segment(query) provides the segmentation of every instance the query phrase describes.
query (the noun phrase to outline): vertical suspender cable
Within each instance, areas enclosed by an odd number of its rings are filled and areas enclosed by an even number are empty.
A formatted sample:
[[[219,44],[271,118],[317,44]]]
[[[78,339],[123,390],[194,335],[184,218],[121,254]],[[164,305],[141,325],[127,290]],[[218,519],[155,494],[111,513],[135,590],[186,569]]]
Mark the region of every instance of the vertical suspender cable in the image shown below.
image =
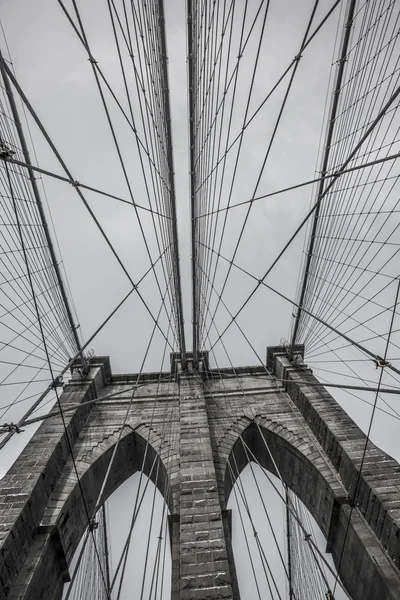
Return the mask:
[[[326,172],[330,155],[330,148],[333,135],[338,108],[339,100],[350,37],[351,29],[353,22],[356,0],[349,0],[344,34],[342,41],[338,63],[338,68],[334,87],[332,103],[328,123],[324,154],[322,162],[321,177],[325,177]],[[302,312],[302,308],[306,292],[311,262],[314,249],[316,232],[321,205],[319,204],[314,213],[307,253],[304,273],[300,295],[299,306],[296,314],[289,352],[290,360],[293,356],[293,349],[296,342],[296,338]],[[325,181],[323,178],[318,185],[317,199],[323,194]]]

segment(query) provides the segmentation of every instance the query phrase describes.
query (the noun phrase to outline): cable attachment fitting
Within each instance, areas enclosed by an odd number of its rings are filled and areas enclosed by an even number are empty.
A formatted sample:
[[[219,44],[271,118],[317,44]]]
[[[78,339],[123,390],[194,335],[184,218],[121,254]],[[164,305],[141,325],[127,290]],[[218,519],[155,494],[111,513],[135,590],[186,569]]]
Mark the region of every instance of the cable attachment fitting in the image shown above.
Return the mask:
[[[25,430],[20,428],[19,425],[15,424],[12,422],[8,423],[4,423],[1,427],[4,431],[1,433],[5,432],[8,433],[12,433],[12,434],[16,433],[18,434],[24,432]]]
[[[51,387],[53,389],[57,388],[65,386],[64,385],[64,383],[62,375],[58,375],[54,380]]]
[[[310,541],[312,536],[311,533],[306,533],[308,534],[305,534],[304,540],[308,542]]]
[[[302,57],[302,54],[299,54],[295,56],[293,60],[293,62],[299,62]]]
[[[326,599],[329,600],[334,600],[334,597],[331,591],[329,589],[326,593]]]
[[[382,369],[388,366],[391,366],[391,363],[390,363],[378,355],[373,360],[373,361],[375,364],[375,368],[378,369],[378,367],[382,368]]]
[[[93,58],[95,57],[90,56],[88,59],[88,61],[92,64],[96,64],[99,62]]]
[[[15,151],[12,150],[7,146],[3,143],[0,143],[0,159],[5,160],[10,159],[15,155]]]
[[[73,181],[71,181],[71,185],[76,188],[78,188],[80,185],[79,181],[75,180]]]

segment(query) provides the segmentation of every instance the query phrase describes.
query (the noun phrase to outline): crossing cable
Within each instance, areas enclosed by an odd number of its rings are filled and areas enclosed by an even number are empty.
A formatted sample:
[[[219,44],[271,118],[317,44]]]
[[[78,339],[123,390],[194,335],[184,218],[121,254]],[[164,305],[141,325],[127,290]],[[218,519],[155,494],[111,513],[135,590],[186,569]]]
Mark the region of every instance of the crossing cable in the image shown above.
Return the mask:
[[[385,266],[396,256],[400,249],[397,249],[393,255],[386,261]],[[365,289],[368,284],[375,278],[375,274],[362,286],[361,290]],[[355,311],[354,311],[347,317],[341,321],[340,325],[346,321],[354,315]],[[389,284],[384,286],[384,287],[374,294],[374,297],[379,294],[387,288]],[[375,318],[381,314],[383,313],[381,312],[369,318],[368,320]],[[378,255],[382,248],[383,247],[379,248],[374,257]],[[359,281],[361,275],[356,279],[355,284]],[[354,297],[347,305],[348,307],[353,301]],[[362,306],[366,306],[367,300],[366,299]],[[392,234],[393,236],[393,231],[388,238],[389,240]],[[373,259],[371,259],[368,264],[369,266]],[[345,333],[355,328],[353,327]],[[343,304],[344,297],[341,301]],[[358,308],[355,310],[359,310],[359,306]],[[398,228],[396,226],[395,230]],[[368,242],[370,245],[372,243]]]
[[[211,123],[207,123],[208,130],[201,148],[198,153],[198,161],[205,150],[209,139],[207,155],[207,161],[199,178],[203,179],[203,174],[208,172],[209,166],[213,164],[215,154],[219,155],[223,139],[222,135],[225,117],[227,83],[231,53],[235,5],[231,2],[226,19],[226,2],[224,1],[222,21],[221,41],[218,50],[218,79],[216,84],[215,77],[215,67],[213,71],[213,83],[211,103],[209,110],[211,119],[214,109],[214,97],[216,106],[220,95],[222,68],[222,61],[227,28],[230,19],[228,46],[226,50],[226,61],[225,74],[223,78],[223,89],[222,112],[218,123],[218,108]],[[199,213],[209,212],[210,208],[215,206],[217,196],[218,178],[218,169],[214,178],[210,178],[201,192],[202,201],[199,206]],[[204,236],[207,244],[214,243],[217,230],[218,222],[208,218],[203,222],[197,223],[199,234]],[[236,77],[238,76],[241,58],[246,46],[246,42],[242,46],[239,41],[239,53],[231,102],[226,136],[229,137],[232,121],[237,82]],[[206,273],[211,267],[207,263],[214,258],[211,253],[203,257],[204,253],[200,247],[201,256],[204,261]],[[262,5],[261,3],[248,33],[247,40],[250,36]],[[221,184],[223,182],[226,164],[224,164],[221,176]],[[199,331],[203,330],[203,324],[199,322]],[[218,193],[218,206],[222,198]],[[245,25],[245,19],[243,18],[242,32]],[[204,278],[200,285],[204,287]],[[212,152],[208,149],[211,144]],[[217,56],[213,64],[216,65]],[[201,339],[198,343],[201,347]]]
[[[55,291],[56,280],[46,270],[46,275],[44,278],[40,275],[38,277],[33,274],[39,271],[37,267],[49,261],[49,257],[46,253],[47,247],[35,234],[33,238],[29,227],[24,227],[24,219],[31,219],[36,220],[40,217],[36,211],[32,214],[28,215],[20,204],[20,215],[21,225],[25,230],[25,237],[27,242],[24,249],[30,254],[32,278],[40,289],[43,289],[55,298],[52,303],[45,294],[43,300],[40,296],[36,299],[43,310],[43,326],[47,332],[52,326],[52,322],[47,317],[46,309],[43,302],[47,304],[50,309],[48,312],[58,312],[60,321],[63,322],[63,317],[67,318],[66,313],[62,314],[58,308],[60,303],[62,303],[62,298]],[[3,237],[5,243],[5,247],[10,249],[11,257],[15,252],[15,262],[11,263],[13,259],[8,256],[6,261],[1,257],[2,264],[9,275],[13,274],[12,267],[16,273],[21,273],[24,279],[19,278],[15,286],[12,284],[16,281],[15,277],[10,280],[10,287],[19,299],[24,303],[26,301],[26,309],[35,317],[35,310],[30,306],[31,300],[30,293],[24,269],[21,250],[16,243],[17,238],[16,233],[17,224],[12,223],[12,230],[9,233],[9,242]],[[3,210],[11,221],[13,220],[11,209],[5,201],[3,204]],[[17,306],[15,299],[3,288],[3,295],[5,295],[8,301]],[[31,252],[43,250],[41,264],[37,262],[36,255]],[[26,318],[32,321],[27,313],[21,311]],[[66,334],[71,334],[69,327]],[[13,182],[13,191],[15,188],[15,182]],[[17,201],[14,191],[13,192],[15,200]],[[58,341],[63,343],[59,336]],[[6,177],[5,187],[8,182]],[[0,243],[0,248],[4,248]],[[11,251],[11,247],[16,248]],[[66,349],[66,354],[70,353]],[[4,251],[6,255],[8,251]],[[28,244],[31,243],[31,248]]]
[[[192,2],[188,0],[187,6],[188,20],[188,44],[189,94],[190,132],[191,197],[192,233],[192,277],[193,281],[192,292],[192,299],[193,343],[195,363],[199,344],[199,331],[200,323],[197,322],[197,315],[199,312],[199,293],[198,289],[201,284],[198,280],[198,275],[196,266],[196,262],[199,262],[196,254],[200,251],[197,247],[196,240],[198,236],[196,236],[197,224],[196,220],[198,204],[196,187],[198,169],[195,168],[196,158],[195,154],[196,146],[196,133],[194,129],[194,113],[195,105],[193,95],[193,91],[196,74],[193,69],[193,61],[198,56],[193,47],[192,33],[193,9]],[[239,67],[239,62],[243,55],[244,49],[247,43],[264,0],[260,4],[255,19],[245,42],[243,45],[244,33],[248,3],[246,0],[240,35],[238,61],[234,73],[234,87],[231,105],[227,136],[229,135],[232,119],[233,105],[237,87],[237,82]],[[231,43],[231,36],[229,43]],[[226,96],[224,93],[224,100]]]
[[[241,333],[249,345],[251,349],[256,355],[261,364],[264,366],[260,358],[256,352],[250,341],[236,321],[235,323]],[[335,387],[342,389],[347,390],[359,387],[361,390],[361,386],[351,386],[336,384],[330,384],[329,383],[325,386],[325,384],[320,384],[324,387]],[[232,369],[235,371],[233,364],[230,358],[222,339],[221,338],[221,342],[227,357]],[[387,414],[395,418],[394,416],[383,409],[377,406],[377,410],[378,410]],[[215,328],[218,336],[220,334],[213,318],[212,319],[212,323]],[[362,399],[348,391],[348,393],[368,404],[371,404],[366,401]],[[229,315],[232,316],[232,314],[229,310],[223,300],[222,302]],[[366,391],[376,392],[376,389],[372,388],[362,388]],[[383,398],[381,398],[384,403],[392,410],[396,412]],[[274,377],[274,381],[279,382],[284,382],[286,381]],[[211,352],[215,358],[214,350],[211,347]],[[302,382],[308,385],[312,385],[311,383],[307,382]],[[385,388],[386,392],[392,388]],[[392,391],[397,393],[397,388]],[[245,400],[245,395],[242,388],[243,395]],[[384,391],[382,388],[381,390],[382,394]],[[268,375],[270,379],[270,374],[268,374]],[[238,379],[238,380],[240,384],[240,380]],[[301,383],[300,381],[297,383]]]
[[[260,468],[260,469],[282,501],[285,506],[287,506],[290,514],[299,526],[305,536],[306,541],[310,544],[318,558],[330,572],[332,576],[336,578],[337,574],[328,562],[325,557],[311,537],[309,537],[309,532],[302,522],[301,519],[295,510],[293,506],[286,502],[286,498],[280,491],[265,469],[262,466],[244,439],[243,443],[246,447],[248,452],[252,459]],[[337,580],[343,592],[349,600],[351,600],[350,596],[339,579]]]
[[[366,288],[367,285],[373,280],[376,275],[373,272],[373,276],[368,279],[366,283],[365,282],[360,291],[361,291]],[[337,265],[341,265],[341,270],[338,270],[337,266],[335,269],[338,273],[336,276],[336,281],[340,275],[341,271],[342,269],[343,271],[343,262],[337,262]],[[369,244],[368,248],[364,251],[366,252],[376,240],[368,241],[370,240],[365,240],[365,238],[363,238],[360,242],[364,242]],[[371,264],[374,259],[380,253],[382,248],[378,248],[378,249],[373,258],[370,259],[367,265],[367,267]],[[354,285],[358,282],[365,271],[361,268],[361,272],[353,284]],[[359,266],[362,260],[361,256],[356,265],[351,265],[353,269],[353,270]],[[386,262],[384,266],[393,259],[394,255],[392,255]],[[371,224],[368,229],[365,233],[365,235],[367,235],[372,226],[372,224]],[[339,296],[337,292],[335,295],[334,293],[333,299],[335,299]],[[395,232],[392,232],[389,236],[386,241],[387,242],[393,234]],[[351,274],[350,277],[349,275],[345,281],[346,284],[349,280],[350,280]],[[333,280],[329,282],[332,284],[330,285],[335,285],[335,281]],[[339,305],[344,301],[345,295],[340,302]],[[384,224],[388,221],[388,217],[384,220]],[[349,304],[347,304],[348,307],[353,301],[352,299]],[[375,234],[375,238],[378,235],[379,231]],[[392,211],[389,211],[389,217],[392,213]],[[348,317],[350,317],[354,314],[354,310],[353,313]],[[321,307],[319,313],[320,315],[321,313]],[[355,242],[353,240],[353,247]],[[346,318],[342,323],[343,322],[348,319]],[[322,239],[322,236],[319,237]],[[341,238],[337,238],[335,239],[339,239]],[[376,292],[375,297],[377,294]],[[360,295],[359,292],[358,295]],[[381,228],[383,227],[382,225]],[[315,301],[314,304],[315,306]]]
[[[235,68],[229,83],[234,82],[229,114],[228,125],[226,135],[228,139],[232,123],[232,119],[237,87],[237,80],[242,56],[252,31],[263,2],[263,0],[259,6],[258,10],[245,42],[243,44],[243,39],[246,20],[248,3],[245,2],[239,42],[239,51]],[[209,151],[207,159],[213,161],[217,128],[217,119],[219,110],[222,104],[222,110],[218,138],[218,154],[222,141],[222,134],[225,115],[227,92],[227,80],[231,55],[233,26],[234,24],[234,14],[235,8],[233,5],[232,9],[225,71],[223,100],[216,112],[216,116],[213,122],[214,129],[213,146],[211,157]],[[197,212],[203,212],[208,198],[214,205],[217,188],[217,172],[214,181],[213,190],[208,188],[208,181],[206,188],[201,191],[200,200]],[[199,148],[195,165],[191,169],[194,173],[197,169],[197,162],[201,157],[199,177],[195,178],[202,180],[206,168],[204,164],[203,156],[203,148]],[[198,231],[199,238],[202,234],[201,231],[207,229],[207,223],[197,223],[197,221],[193,223]],[[225,28],[222,29],[221,36],[221,61],[222,59],[222,46],[225,39]],[[201,262],[203,252],[201,246],[197,248],[199,254],[198,259]],[[225,168],[224,164],[221,177],[221,183],[224,177]],[[202,327],[200,321],[197,325],[198,332]],[[201,280],[198,285],[200,291],[202,283]],[[207,133],[206,139],[211,131],[211,127]],[[218,85],[217,96],[218,100],[219,87]],[[220,82],[220,69],[219,71],[219,84]],[[216,229],[214,229],[214,238],[216,233]],[[225,1],[224,3],[224,12],[225,10]],[[213,82],[215,85],[215,77]]]
[[[152,429],[152,425],[155,413],[156,401],[157,397],[156,395],[153,405],[146,443],[141,472],[130,525],[127,537],[114,574],[111,585],[111,591],[114,587],[118,576],[119,571],[122,565],[122,570],[118,592],[117,600],[119,599],[122,587],[122,582],[124,577],[133,530],[136,523],[139,512],[154,468],[156,464],[158,468],[161,459],[159,453],[155,455],[146,484],[141,497],[139,501],[139,493],[141,485],[143,470],[148,451],[150,435]],[[175,410],[175,404],[172,400],[172,407],[168,418],[164,417],[162,428],[160,444],[160,453],[165,439],[168,426],[168,422],[172,423]],[[162,368],[165,356],[166,348],[165,344],[160,373],[161,377]],[[173,441],[168,445],[168,450],[167,463],[169,459],[171,448]],[[159,389],[160,381],[160,377],[157,385],[157,395]]]
[[[121,392],[117,391],[106,395],[100,396],[91,400],[87,400],[84,404],[81,403],[69,406],[64,409],[64,414],[67,414],[85,406],[93,404],[97,404],[108,403],[109,400],[117,396],[120,396]],[[33,418],[25,420],[19,424],[22,426],[27,426],[34,423],[51,418],[56,417],[57,413],[50,412]],[[125,392],[132,392],[137,389],[148,385],[148,382],[128,387]],[[161,382],[169,381],[169,376],[165,376],[160,379]],[[1,407],[6,408],[10,407],[14,405],[14,403],[12,403]]]
[[[60,321],[63,322],[63,317],[67,318],[66,313],[62,313],[59,309],[62,299],[58,293],[56,288],[57,284],[56,280],[46,271],[46,277],[32,275],[32,279],[37,283],[38,288],[48,295],[53,297],[54,301],[50,302],[47,295],[42,298],[38,297],[38,302],[45,312],[46,309],[44,303],[48,305],[50,312],[54,312],[58,313]],[[41,271],[36,267],[42,265],[36,261],[36,252],[41,250],[42,263],[50,257],[46,254],[47,247],[46,243],[42,245],[35,233],[33,237],[28,225],[24,226],[23,220],[31,217],[22,210],[20,211],[21,226],[25,229],[25,236],[27,243],[25,246],[26,251],[30,253],[31,263],[34,272]],[[22,294],[14,287],[15,277],[10,286],[23,304],[17,305],[15,299],[3,288],[3,295],[16,307],[12,310],[3,307],[6,312],[11,315],[22,324],[22,323],[12,311],[25,305],[27,309],[34,317],[35,313],[30,305],[31,301],[27,281],[18,280],[16,287],[20,289]],[[13,272],[10,267],[17,266],[21,269],[20,273],[26,277],[22,263],[20,265],[21,253],[21,249],[16,246],[15,250],[10,250],[11,257],[7,256],[7,261],[0,259],[9,275]],[[7,228],[9,239],[7,243],[3,232],[3,237],[7,247],[11,249],[11,244],[17,246],[15,236],[17,225],[12,222]],[[52,324],[50,320],[44,317],[44,327],[47,332]],[[9,210],[6,203],[3,203],[3,211],[8,214]],[[22,315],[29,319],[28,313],[21,310]],[[12,266],[13,257],[15,252],[15,261]],[[37,214],[31,218],[38,218]],[[32,247],[27,246],[30,242]],[[68,333],[72,334],[69,328]],[[6,265],[9,260],[9,266]],[[26,289],[24,292],[24,285]]]
[[[307,214],[273,262],[268,269],[263,277],[259,279],[257,285],[236,313],[233,319],[236,319],[237,317],[261,285],[271,288],[264,281],[270,272],[307,222],[328,192],[336,182],[337,178],[340,177],[341,173],[351,161],[375,127],[380,121],[385,114],[388,108],[390,107],[400,94],[400,85],[391,96],[365,133],[340,168],[336,172],[334,180],[326,187],[324,191],[311,208]],[[231,320],[222,332],[221,337],[229,329],[233,321]],[[298,307],[297,303],[291,303]],[[370,351],[366,352],[371,355]]]
[[[191,67],[192,63],[199,54],[193,48],[190,37],[192,28],[192,18],[190,11],[192,8],[189,0],[188,5],[188,48],[189,80],[194,82],[189,85],[189,111],[194,114],[190,118],[190,123],[194,125],[195,118],[194,113],[194,100],[191,96],[191,92],[194,87],[196,79],[196,73],[191,74]],[[191,139],[190,144],[191,153],[193,150],[193,156],[191,156],[191,203],[192,215],[195,207],[194,188],[196,179],[195,156],[195,145],[196,133],[193,126],[190,130]],[[195,307],[199,300],[195,295],[199,296],[197,289],[200,283],[196,280],[193,290],[192,309],[193,313],[198,311]],[[197,276],[195,265],[193,261],[194,252],[198,252],[195,242],[195,237],[192,235],[192,276]],[[193,321],[193,329],[197,331],[193,331],[195,354],[197,351],[198,344],[196,341],[197,332],[200,324]],[[229,37],[229,48],[230,48],[232,37],[233,15],[233,10],[232,12],[231,29]],[[241,41],[244,33],[245,18],[243,20],[240,37]],[[192,220],[192,233],[193,235],[193,229],[196,225],[196,222]],[[228,69],[230,54],[227,55],[227,68]],[[247,10],[247,1],[244,10],[244,18]],[[238,64],[240,60],[241,54],[239,50]],[[233,101],[231,107],[231,114],[233,109]]]
[[[255,582],[259,600],[262,600],[261,594],[260,592],[259,585],[255,568],[248,540],[247,532],[244,523],[240,505],[237,496],[236,491],[236,487],[234,486],[233,477],[231,471],[232,468],[229,461],[228,462],[229,472],[232,484],[232,488],[234,493],[236,504],[238,508],[239,516],[245,540],[245,542],[250,562],[251,568]]]
[[[278,596],[279,600],[282,600],[282,598],[277,585],[268,561],[267,560],[256,530],[254,524],[248,504],[247,499],[242,490],[243,486],[239,476],[236,460],[233,453],[233,458],[235,462],[236,472],[237,470],[236,479],[238,485],[234,487],[234,480],[233,469],[229,459],[227,463],[229,471],[232,487],[234,491],[235,498],[240,514],[240,510],[236,492],[236,487],[239,492],[240,497],[247,513],[260,557],[264,573],[267,583],[271,599],[274,600],[274,594],[271,586],[270,579],[271,578]],[[247,543],[247,534],[245,537]],[[250,548],[248,545],[249,552],[250,554]],[[242,526],[244,524],[241,519]],[[253,562],[252,567],[253,569]]]
[[[334,178],[339,177],[335,171],[334,173],[329,174],[291,186],[263,195],[256,197],[252,200],[248,200],[238,203],[230,205],[230,207],[223,207],[198,216],[197,219],[201,219],[217,213],[222,212],[254,202],[300,188]],[[383,158],[382,158],[359,165],[345,169],[339,174],[342,175],[367,168],[384,162],[398,159],[400,157],[400,153],[396,153]],[[8,162],[14,162],[12,159]]]
[[[373,407],[373,403],[370,403],[348,390],[362,391],[366,391],[374,393],[396,393],[400,392],[397,380],[396,381],[396,388],[380,388],[372,387],[340,385],[341,384],[332,384],[325,379],[326,383],[322,387],[330,387],[342,389],[348,394]],[[378,406],[377,409],[393,418],[400,419],[400,414],[383,398],[379,394],[379,398],[392,412],[392,414]],[[348,363],[348,361],[341,359],[340,362],[355,375],[351,378],[361,379],[362,383],[368,383],[364,378],[360,377],[357,373]],[[340,357],[336,350],[331,348],[327,341],[324,345],[328,348],[330,352],[340,359]],[[341,375],[347,378],[352,377],[344,373],[336,373],[330,370],[326,372],[337,375]],[[318,384],[303,382],[307,385],[318,387]],[[316,367],[316,370],[320,370],[324,371],[326,370]],[[319,374],[318,378],[324,379]],[[389,389],[393,391],[388,392]],[[368,382],[372,383],[374,382],[370,381]]]
[[[153,495],[152,499],[150,520],[146,546],[145,559],[144,570],[142,580],[141,590],[140,595],[140,600],[143,600],[147,569],[149,556],[151,535],[153,527],[155,503],[156,499],[157,486],[159,474],[160,461],[157,462],[156,478],[153,491]]]
[[[184,325],[183,306],[181,281],[180,260],[177,225],[177,218],[176,197],[174,171],[172,142],[171,118],[168,73],[168,70],[166,62],[167,52],[165,30],[165,26],[160,26],[161,38],[161,48],[163,57],[162,66],[164,89],[166,113],[167,156],[170,179],[170,192],[169,196],[170,200],[172,217],[172,233],[174,256],[174,275],[177,300],[178,322],[180,346],[181,357],[184,368],[186,364],[186,347]],[[160,12],[160,20],[165,24],[164,7],[163,0],[160,0],[158,5]]]
[[[236,321],[235,322],[236,326],[238,327],[240,332],[243,336],[268,376],[271,380],[271,375],[252,345],[250,341],[245,334]],[[278,468],[266,442],[259,426],[256,420],[252,409],[250,404],[248,403],[249,408],[253,415],[253,419],[254,419],[260,434],[264,442],[266,448],[274,466],[283,484],[283,480]],[[293,409],[291,403],[287,401],[285,393],[282,398],[287,402],[289,407],[293,414],[298,420],[300,425],[304,430],[306,435],[308,435],[306,430],[302,421],[298,419],[298,415]],[[224,350],[232,369],[236,374],[236,371],[230,358],[224,343],[221,338],[221,342]],[[317,445],[315,445],[315,450],[320,453],[321,458],[325,459]],[[236,378],[243,392],[244,401],[246,398],[243,389],[240,383],[240,379]],[[214,320],[213,323],[216,330],[218,336],[219,334],[218,329]],[[341,483],[338,476],[335,474],[339,484],[341,485]],[[275,382],[276,378],[272,377]],[[226,306],[224,307],[228,310]]]
[[[110,93],[117,106],[133,132],[138,143],[147,156],[150,163],[158,174],[161,179],[162,177],[161,173],[158,170],[156,164],[151,156],[147,145],[145,145],[138,135],[134,120],[131,122],[107,80],[97,62],[95,60],[92,64],[94,65],[97,71]],[[85,43],[83,38],[64,5],[59,2],[60,5],[83,46],[86,48]],[[117,12],[114,6],[114,2],[112,4],[117,15]],[[132,57],[134,53],[130,52],[130,56]]]
[[[239,44],[238,59],[234,70],[229,81],[228,88],[234,74],[234,85],[230,105],[230,109],[228,127],[225,135],[226,139],[225,148],[227,148],[233,121],[233,116],[236,94],[238,88],[240,61],[243,56],[247,45],[261,11],[264,2],[262,1],[259,5],[255,16],[253,20],[246,38],[244,40],[244,33],[247,10],[247,2],[246,4]],[[249,92],[246,103],[245,115],[244,121],[248,112],[251,97],[253,92],[254,82],[259,62],[260,51],[263,40],[269,8],[269,1],[266,2],[265,8],[260,30],[255,59],[254,61]],[[214,246],[216,238],[219,217],[218,215],[213,228],[212,219],[209,226],[210,232],[208,237],[204,234],[203,239],[209,244],[212,234],[212,246]],[[224,161],[220,178],[217,206],[221,205],[223,187],[227,164],[225,159]],[[207,250],[204,263],[205,274],[212,269],[212,254]],[[205,188],[201,190],[204,197],[209,195],[208,188],[212,186],[212,179],[206,177],[206,184]],[[215,198],[217,186],[218,171],[217,169],[214,178],[214,191],[212,199],[213,207],[215,204]],[[209,220],[207,217],[204,223],[200,222],[199,240],[201,237],[201,224],[206,230]],[[205,301],[207,304],[207,290],[208,284],[206,281]],[[209,169],[208,161],[204,173],[205,176]],[[233,177],[236,176],[237,165],[235,165]],[[225,84],[224,101],[226,97],[227,86]],[[211,158],[211,165],[214,159],[214,148]],[[203,322],[200,327],[200,331],[205,328]],[[220,236],[221,241],[224,233],[224,227]],[[229,193],[229,201],[230,203],[232,189]],[[223,123],[221,119],[221,136]],[[220,141],[217,148],[219,154]],[[205,208],[199,211],[205,213]],[[216,273],[216,266],[214,266],[214,273]],[[203,175],[200,180],[204,180]],[[227,74],[228,72],[228,63],[227,65]]]
[[[364,447],[359,468],[355,487],[353,495],[346,529],[340,555],[338,566],[338,572],[343,560],[345,548],[349,532],[352,515],[357,503],[357,493],[358,495],[362,475],[362,471],[366,456],[373,423],[376,411],[376,407],[378,402],[379,392],[383,376],[384,369],[382,367],[381,370],[378,382],[378,389],[376,393],[375,400],[369,423]],[[400,278],[397,285],[395,300],[385,349],[383,358],[385,363],[387,358],[390,343],[390,339],[393,327],[399,298],[400,284]],[[334,595],[338,582],[338,574],[335,579],[333,593]]]
[[[132,201],[120,197],[99,189],[74,180],[72,178],[63,176],[44,169],[34,165],[28,165],[28,163],[16,159],[11,156],[6,159],[8,163],[27,168],[29,167],[32,171],[51,177],[70,184],[76,188],[81,188],[95,193],[118,201],[132,206]],[[147,207],[141,205],[135,202],[136,208],[152,213],[167,220],[171,220],[172,217]]]
[[[0,57],[0,62],[3,66],[9,78],[18,92],[25,105],[38,126],[62,167],[71,181],[74,181],[72,175],[61,156],[57,150],[38,117],[5,61],[3,57]],[[97,219],[80,189],[76,186],[77,193],[96,225],[123,271],[133,287],[132,291],[135,291],[149,314],[153,321],[156,322],[154,315],[137,288],[138,284],[135,284],[104,230]],[[165,334],[157,323],[157,327],[165,339]],[[154,270],[154,265],[152,265],[151,270]]]
[[[251,463],[248,459],[253,476],[259,493],[270,530],[287,578],[289,577],[288,573],[274,529],[258,485]],[[243,491],[240,494],[245,505],[255,536],[262,563],[265,571],[264,561],[266,561],[267,567],[270,573],[271,579],[275,582],[272,574],[261,543],[256,534],[255,528],[249,511],[249,507],[243,486],[241,486]],[[251,412],[255,423],[256,423],[254,411],[253,411],[251,406],[247,401],[243,387],[239,378],[236,373],[226,349],[224,349],[232,368],[235,372],[235,377],[239,385],[243,398]],[[214,351],[212,351],[212,354],[217,367],[219,377],[222,383],[225,393],[227,392],[222,374]],[[214,396],[212,388],[206,385],[202,378],[202,385],[205,386],[208,392],[212,396]],[[228,396],[226,399],[228,401],[232,416],[236,414]],[[264,443],[271,458],[272,462],[274,462],[274,460],[264,437]],[[236,479],[238,479],[239,475],[237,464],[234,458],[237,472],[238,473]],[[261,436],[263,437],[257,422],[257,428]],[[265,573],[268,584],[269,584],[268,575]],[[247,458],[248,458],[247,450],[244,448]],[[239,438],[242,442],[242,437],[240,434]],[[233,481],[232,486],[233,488],[234,482]],[[245,499],[243,500],[243,493]]]

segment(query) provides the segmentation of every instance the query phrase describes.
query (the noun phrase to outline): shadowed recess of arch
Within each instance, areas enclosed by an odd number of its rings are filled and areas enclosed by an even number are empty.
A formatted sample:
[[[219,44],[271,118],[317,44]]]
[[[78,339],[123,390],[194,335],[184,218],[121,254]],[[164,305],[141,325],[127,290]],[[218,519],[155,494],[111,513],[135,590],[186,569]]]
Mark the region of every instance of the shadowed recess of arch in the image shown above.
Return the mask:
[[[140,469],[156,486],[166,501],[170,512],[172,508],[172,495],[166,468],[159,454],[151,444],[135,431],[131,431],[122,437],[119,443],[113,464],[102,499],[102,503],[125,481]],[[75,477],[74,486],[61,508],[57,517],[57,524],[63,540],[68,564],[70,562],[82,536],[87,526],[87,521],[85,509],[80,491]],[[112,454],[115,444],[114,440],[110,441],[109,445],[100,456],[93,457],[93,462],[89,463],[91,452],[85,453],[85,463],[79,462],[79,455],[76,460],[86,505],[90,515],[94,511],[96,503]],[[65,478],[63,473],[60,481],[61,487],[72,480],[75,474],[70,471]],[[55,494],[60,491],[56,487]],[[85,468],[83,472],[82,463]]]
[[[245,442],[262,467],[278,477],[280,473],[284,482],[300,499],[312,515],[325,536],[329,535],[330,517],[335,499],[344,495],[344,489],[334,481],[333,474],[310,443],[299,437],[288,442],[284,437],[262,426],[258,427],[253,421],[242,433],[233,446],[228,459],[232,467],[232,476],[236,479],[249,462],[241,439]],[[230,471],[227,465],[225,473],[225,498],[228,499],[233,487]],[[314,463],[323,463],[324,475]],[[278,474],[270,455],[269,450],[279,470]],[[332,489],[332,483],[335,483],[336,490]],[[306,454],[313,458],[312,462]],[[325,476],[329,474],[329,482]]]

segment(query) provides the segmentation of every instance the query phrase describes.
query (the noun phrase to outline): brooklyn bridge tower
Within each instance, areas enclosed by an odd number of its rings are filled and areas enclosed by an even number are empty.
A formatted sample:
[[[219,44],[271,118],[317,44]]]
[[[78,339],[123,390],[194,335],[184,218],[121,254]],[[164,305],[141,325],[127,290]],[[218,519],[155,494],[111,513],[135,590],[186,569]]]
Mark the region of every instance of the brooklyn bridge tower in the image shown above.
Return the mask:
[[[302,600],[400,600],[400,467],[398,459],[400,371],[399,278],[399,3],[314,0],[307,2],[187,0],[187,7],[161,1],[58,2],[39,7],[22,1],[4,9],[0,98],[0,411],[0,446],[3,469],[0,484],[0,600],[122,599],[175,600]],[[187,135],[189,179],[185,173]]]

